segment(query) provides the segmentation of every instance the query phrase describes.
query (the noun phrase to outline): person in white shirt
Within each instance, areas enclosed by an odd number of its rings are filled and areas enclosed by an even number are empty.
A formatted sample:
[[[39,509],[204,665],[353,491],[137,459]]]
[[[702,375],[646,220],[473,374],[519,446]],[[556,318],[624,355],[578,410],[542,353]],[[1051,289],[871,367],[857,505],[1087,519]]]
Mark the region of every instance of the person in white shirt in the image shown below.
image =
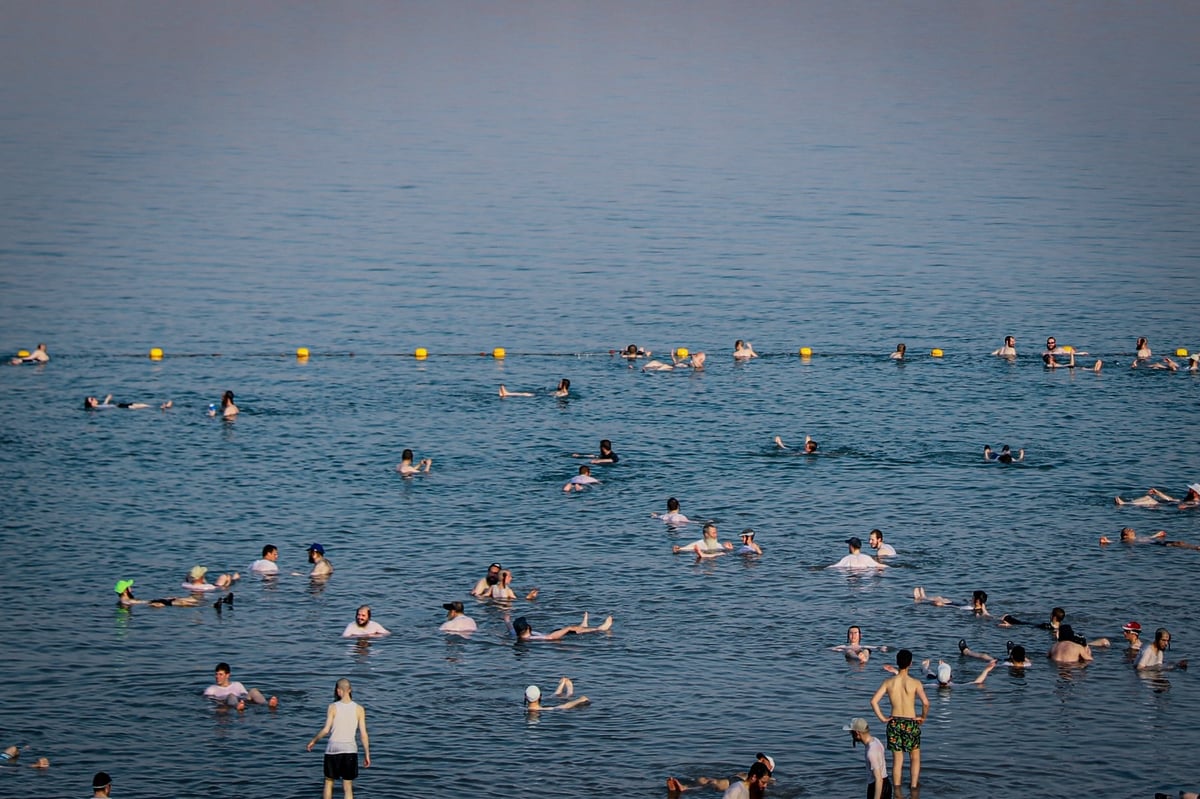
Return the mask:
[[[718,537],[718,530],[716,524],[710,522],[703,527],[703,538],[682,546],[674,545],[672,549],[673,553],[690,552],[694,553],[698,558],[713,557],[733,550],[733,544],[729,542],[719,542]]]
[[[251,564],[250,571],[260,574],[277,574],[279,570],[276,562],[278,558],[278,547],[268,544],[262,548],[262,557]]]
[[[453,601],[441,605],[447,612],[447,620],[440,625],[439,630],[443,632],[449,632],[462,634],[477,631],[477,623],[465,614],[463,603],[459,601]]]
[[[883,743],[878,739],[870,735],[868,722],[863,718],[855,718],[842,730],[850,732],[852,739],[852,746],[856,746],[858,742],[863,742],[866,748],[864,755],[865,763],[869,776],[867,791],[868,799],[889,799],[892,795],[892,784],[888,777],[888,771]]]
[[[586,486],[600,484],[599,480],[591,476],[589,466],[584,465],[579,467],[579,473],[570,479],[563,487],[563,492],[578,491],[582,491]]]
[[[234,706],[240,711],[245,709],[246,699],[255,704],[264,704],[273,709],[278,705],[278,698],[273,696],[268,699],[256,688],[248,689],[240,682],[230,681],[231,667],[226,663],[222,662],[215,667],[215,675],[216,683],[205,689],[204,696],[215,700],[220,704]]]
[[[652,513],[652,517],[660,519],[663,523],[674,525],[679,525],[689,523],[690,519],[681,513],[679,500],[673,496],[667,499],[667,512],[663,514]]]
[[[1168,670],[1187,669],[1187,660],[1182,660],[1177,663],[1169,664],[1164,664],[1164,654],[1170,648],[1171,634],[1166,628],[1158,628],[1155,632],[1154,640],[1148,644],[1141,647],[1135,665],[1135,670],[1154,669]]]
[[[871,568],[887,568],[886,565],[867,555],[861,553],[862,540],[854,536],[846,540],[850,552],[830,568],[837,568],[860,569]]]
[[[391,634],[386,628],[371,619],[371,608],[367,604],[357,608],[355,621],[348,624],[341,637],[375,637]]]

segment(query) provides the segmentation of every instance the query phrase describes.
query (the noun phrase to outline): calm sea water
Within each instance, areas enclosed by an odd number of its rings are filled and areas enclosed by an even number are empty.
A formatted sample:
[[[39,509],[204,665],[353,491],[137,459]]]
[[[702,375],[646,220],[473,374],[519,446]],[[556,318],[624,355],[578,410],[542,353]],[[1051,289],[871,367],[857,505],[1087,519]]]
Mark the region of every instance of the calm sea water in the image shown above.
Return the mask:
[[[923,751],[924,797],[1146,795],[1200,786],[1194,757],[1200,693],[1188,672],[1141,679],[1116,647],[1082,670],[1044,665],[1045,635],[911,602],[913,586],[963,599],[983,587],[993,611],[1040,619],[1061,604],[1078,630],[1118,641],[1124,621],[1171,628],[1175,657],[1197,656],[1200,617],[1190,599],[1199,553],[1152,546],[1099,548],[1124,525],[1200,544],[1200,513],[1113,507],[1112,498],[1200,480],[1200,375],[1128,369],[1137,335],[1160,353],[1200,348],[1198,234],[1196,11],[1186,6],[915,5],[902,9],[811,4],[381,5],[229,8],[9,6],[1,58],[0,350],[50,345],[50,365],[0,368],[0,396],[11,416],[0,436],[5,654],[0,675],[15,696],[0,713],[3,736],[55,761],[50,772],[0,768],[0,796],[81,796],[96,769],[114,774],[114,796],[311,796],[320,790],[320,755],[303,752],[341,675],[368,711],[374,763],[355,784],[361,796],[662,796],[665,776],[727,775],[765,750],[779,762],[772,797],[860,796],[863,765],[839,728],[868,709],[885,658],[854,668],[829,649],[860,623],[867,641],[948,659],[964,681],[982,664],[953,656],[959,638],[996,653],[1011,639],[1035,652],[1035,669],[932,695]],[[308,543],[323,542],[337,571],[330,581],[242,579],[233,609],[114,609],[112,583],[134,577],[140,597],[173,594],[191,564],[244,572],[265,542],[279,545],[284,572],[301,571]],[[752,525],[766,555],[696,564],[669,549],[700,536],[650,519],[671,494],[728,538]],[[278,712],[217,713],[200,696],[217,661],[282,701]],[[506,611],[546,630],[579,620],[615,615],[613,634],[517,648],[503,634]],[[710,354],[704,373],[645,374],[607,353],[634,341],[661,353],[680,346]],[[822,569],[875,526],[901,551],[893,569],[865,577]],[[493,559],[542,595],[511,609],[473,603],[465,594]],[[593,706],[530,720],[520,710],[524,685],[550,686],[565,673]],[[1105,359],[1102,373],[1044,372],[1035,357],[1046,334]],[[596,468],[601,487],[566,497],[560,487],[602,437],[613,439],[621,464]],[[482,629],[468,641],[438,634],[442,602],[463,598]],[[365,645],[337,637],[362,602],[395,634]],[[174,409],[84,413],[82,397],[109,393]],[[405,446],[435,460],[431,474],[405,481],[393,471]],[[1024,446],[1027,462],[1007,468],[981,462],[982,444]],[[773,435],[798,445],[807,432],[823,445],[816,459],[775,452]],[[228,387],[243,411],[232,424],[203,415]],[[763,358],[739,366],[729,356],[735,338],[750,339]],[[1010,332],[1023,356],[1014,364],[986,356]],[[559,377],[572,379],[571,399],[550,396]],[[909,344],[907,364],[886,359],[899,340]],[[499,384],[537,396],[499,400]]]

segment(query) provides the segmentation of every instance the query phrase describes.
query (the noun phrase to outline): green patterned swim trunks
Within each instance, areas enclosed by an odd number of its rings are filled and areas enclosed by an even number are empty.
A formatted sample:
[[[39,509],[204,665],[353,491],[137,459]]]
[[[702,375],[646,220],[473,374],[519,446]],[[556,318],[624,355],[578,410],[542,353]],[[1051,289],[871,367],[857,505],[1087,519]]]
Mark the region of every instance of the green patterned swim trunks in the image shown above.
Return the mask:
[[[887,750],[892,751],[909,752],[920,748],[921,732],[921,726],[916,719],[892,717],[887,724],[886,732]]]

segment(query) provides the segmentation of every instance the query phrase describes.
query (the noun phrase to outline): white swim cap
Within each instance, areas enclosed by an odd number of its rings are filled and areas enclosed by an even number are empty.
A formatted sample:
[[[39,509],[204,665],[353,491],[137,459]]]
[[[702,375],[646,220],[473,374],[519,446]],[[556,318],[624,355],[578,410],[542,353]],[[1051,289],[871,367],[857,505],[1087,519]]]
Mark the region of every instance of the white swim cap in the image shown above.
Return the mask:
[[[541,696],[540,689],[535,685],[530,685],[525,690],[525,700],[530,703],[539,701]]]
[[[946,684],[951,681],[952,671],[950,665],[942,662],[938,667],[937,676],[939,683]]]

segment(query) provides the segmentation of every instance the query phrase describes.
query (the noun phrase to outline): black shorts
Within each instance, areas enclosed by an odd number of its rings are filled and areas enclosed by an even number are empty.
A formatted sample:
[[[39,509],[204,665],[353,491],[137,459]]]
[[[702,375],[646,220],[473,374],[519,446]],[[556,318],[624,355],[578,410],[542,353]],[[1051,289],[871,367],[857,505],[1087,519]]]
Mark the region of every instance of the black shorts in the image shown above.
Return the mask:
[[[867,799],[892,799],[893,793],[891,780],[885,777],[883,784],[882,797],[875,797],[875,782],[871,781],[867,783]]]
[[[358,777],[358,757],[356,753],[325,754],[323,769],[325,778],[332,780],[347,780],[352,781]]]

